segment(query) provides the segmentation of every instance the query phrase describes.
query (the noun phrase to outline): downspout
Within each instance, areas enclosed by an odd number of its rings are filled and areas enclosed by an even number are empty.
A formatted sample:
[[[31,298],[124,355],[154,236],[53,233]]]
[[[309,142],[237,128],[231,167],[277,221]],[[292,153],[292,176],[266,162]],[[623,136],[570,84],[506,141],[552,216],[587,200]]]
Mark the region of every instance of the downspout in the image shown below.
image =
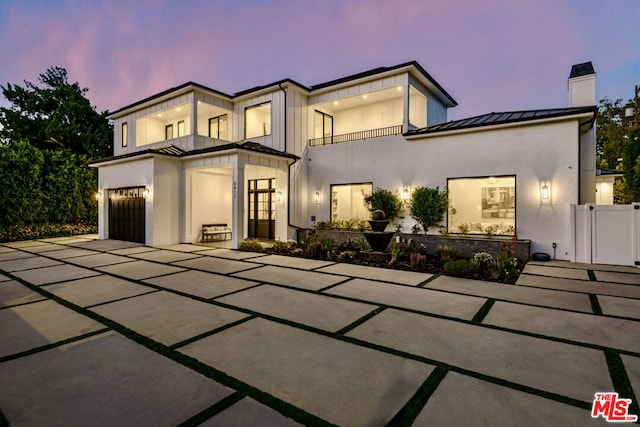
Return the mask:
[[[290,193],[291,167],[298,160],[294,158],[294,162],[288,165],[287,184],[287,223],[288,227],[292,227],[297,229],[300,228],[291,223],[291,195]],[[283,87],[281,82],[277,84],[284,95],[284,152],[288,154],[288,140],[287,111],[287,91]]]

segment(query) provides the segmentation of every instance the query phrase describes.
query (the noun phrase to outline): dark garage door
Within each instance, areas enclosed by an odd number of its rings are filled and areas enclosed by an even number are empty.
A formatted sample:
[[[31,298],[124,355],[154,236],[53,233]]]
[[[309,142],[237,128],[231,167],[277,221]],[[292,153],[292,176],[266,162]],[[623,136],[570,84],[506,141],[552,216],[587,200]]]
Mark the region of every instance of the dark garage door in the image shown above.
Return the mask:
[[[132,187],[109,190],[109,238],[112,239],[129,241],[141,243],[145,243],[145,208],[144,187]]]

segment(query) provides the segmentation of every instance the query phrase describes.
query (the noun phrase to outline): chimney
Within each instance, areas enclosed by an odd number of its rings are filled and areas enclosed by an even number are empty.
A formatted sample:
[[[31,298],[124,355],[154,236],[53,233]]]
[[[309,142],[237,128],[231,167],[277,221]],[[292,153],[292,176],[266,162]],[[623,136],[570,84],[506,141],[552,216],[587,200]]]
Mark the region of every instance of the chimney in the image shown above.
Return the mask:
[[[597,105],[596,94],[596,74],[591,62],[585,62],[585,63],[573,65],[571,71],[568,82],[569,103],[569,107],[593,106]]]

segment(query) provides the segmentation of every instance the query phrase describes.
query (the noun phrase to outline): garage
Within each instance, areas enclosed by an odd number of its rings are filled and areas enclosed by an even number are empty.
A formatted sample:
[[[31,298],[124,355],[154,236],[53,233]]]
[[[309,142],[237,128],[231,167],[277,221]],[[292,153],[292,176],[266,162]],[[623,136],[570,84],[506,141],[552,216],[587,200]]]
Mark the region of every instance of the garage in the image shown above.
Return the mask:
[[[108,214],[109,218],[109,239],[122,240],[141,243],[145,243],[145,187],[128,187],[126,188],[110,189],[108,193],[109,197],[109,210]]]

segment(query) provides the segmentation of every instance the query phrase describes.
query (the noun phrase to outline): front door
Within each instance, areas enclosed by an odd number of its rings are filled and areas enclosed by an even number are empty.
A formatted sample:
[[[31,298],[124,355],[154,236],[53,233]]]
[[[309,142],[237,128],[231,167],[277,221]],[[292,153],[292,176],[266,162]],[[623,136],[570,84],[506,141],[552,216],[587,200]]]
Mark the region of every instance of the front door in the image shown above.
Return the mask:
[[[253,238],[273,240],[275,237],[275,179],[259,179],[255,180],[249,180],[248,199],[249,203],[248,222],[248,237]]]

